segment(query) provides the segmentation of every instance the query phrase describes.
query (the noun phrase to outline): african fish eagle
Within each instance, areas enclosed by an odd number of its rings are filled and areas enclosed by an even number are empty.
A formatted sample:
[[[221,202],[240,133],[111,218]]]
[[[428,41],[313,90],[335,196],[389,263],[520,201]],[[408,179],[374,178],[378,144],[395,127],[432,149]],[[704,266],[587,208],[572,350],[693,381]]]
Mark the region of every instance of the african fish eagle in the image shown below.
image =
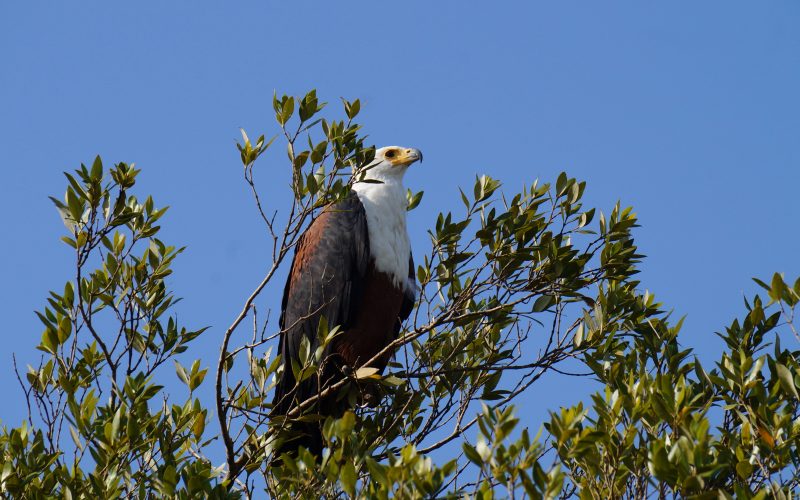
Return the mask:
[[[397,338],[402,322],[409,316],[415,300],[416,286],[413,261],[406,225],[407,199],[402,179],[409,166],[423,158],[418,149],[390,146],[376,150],[374,159],[359,182],[353,184],[350,195],[339,203],[326,207],[314,220],[298,242],[284,291],[280,321],[281,331],[279,349],[283,366],[276,388],[273,403],[273,416],[285,415],[298,405],[344,377],[342,369],[346,366],[353,370],[363,366]],[[296,385],[291,360],[297,360],[303,338],[307,338],[313,354],[319,345],[317,330],[322,316],[330,327],[340,326],[342,332],[334,338],[323,353],[320,373]],[[322,449],[322,437],[318,423],[299,423],[288,426],[298,436],[282,446],[279,451],[293,453],[302,445],[318,456]],[[322,415],[340,416],[347,406],[334,395],[319,400],[313,412]],[[380,371],[385,368],[393,353],[386,352],[370,365]]]

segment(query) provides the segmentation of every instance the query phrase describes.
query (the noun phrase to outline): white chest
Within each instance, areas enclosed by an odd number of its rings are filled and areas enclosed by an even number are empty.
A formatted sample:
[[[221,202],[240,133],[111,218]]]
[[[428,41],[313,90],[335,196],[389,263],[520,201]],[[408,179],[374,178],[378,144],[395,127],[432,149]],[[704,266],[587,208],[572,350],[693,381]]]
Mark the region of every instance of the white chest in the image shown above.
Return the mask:
[[[364,206],[366,214],[371,254],[376,269],[391,276],[396,287],[406,288],[409,266],[410,244],[406,224],[407,200],[402,184],[393,182],[387,182],[382,184],[366,183],[358,183],[353,186]]]

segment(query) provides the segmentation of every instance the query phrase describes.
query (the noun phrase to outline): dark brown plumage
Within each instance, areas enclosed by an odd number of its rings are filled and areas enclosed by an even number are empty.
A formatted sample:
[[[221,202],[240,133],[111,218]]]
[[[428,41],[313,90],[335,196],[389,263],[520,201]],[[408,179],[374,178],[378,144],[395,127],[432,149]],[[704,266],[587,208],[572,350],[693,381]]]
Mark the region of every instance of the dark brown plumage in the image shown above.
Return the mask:
[[[413,290],[408,290],[405,283],[400,287],[396,286],[391,276],[376,269],[370,254],[369,234],[365,208],[354,191],[343,201],[327,208],[314,220],[298,244],[284,291],[280,321],[281,333],[279,350],[283,360],[283,371],[277,385],[273,402],[273,416],[286,415],[299,404],[344,377],[342,367],[347,366],[354,370],[362,366],[396,338],[402,323],[410,314],[414,300]],[[317,330],[322,316],[331,328],[339,324],[342,330],[323,353],[320,373],[296,385],[290,361],[297,358],[303,338],[309,338],[312,354],[319,345]],[[307,422],[291,424],[290,430],[301,437],[288,441],[279,451],[293,453],[302,445],[319,456],[323,445],[320,430],[321,423]],[[309,412],[324,416],[340,416],[347,407],[346,400],[337,400],[336,395],[318,400]],[[392,356],[392,352],[387,352],[370,365],[382,371]],[[413,262],[409,254],[408,278],[413,282]]]

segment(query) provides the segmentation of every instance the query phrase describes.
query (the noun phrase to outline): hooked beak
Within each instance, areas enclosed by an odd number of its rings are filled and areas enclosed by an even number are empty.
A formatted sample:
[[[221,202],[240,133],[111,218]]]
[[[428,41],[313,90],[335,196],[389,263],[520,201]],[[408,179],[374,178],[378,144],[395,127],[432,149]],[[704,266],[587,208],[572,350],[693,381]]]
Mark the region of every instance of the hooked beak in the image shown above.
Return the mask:
[[[420,150],[413,148],[407,148],[402,151],[402,154],[393,161],[394,165],[404,166],[408,166],[412,164],[417,161],[422,161],[423,157],[422,153]]]

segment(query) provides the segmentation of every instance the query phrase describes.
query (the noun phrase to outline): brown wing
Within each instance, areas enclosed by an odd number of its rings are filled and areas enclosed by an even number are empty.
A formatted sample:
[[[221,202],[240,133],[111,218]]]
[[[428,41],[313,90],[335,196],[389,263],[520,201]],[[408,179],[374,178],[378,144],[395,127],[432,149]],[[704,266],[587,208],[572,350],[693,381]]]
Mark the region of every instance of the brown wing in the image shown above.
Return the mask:
[[[296,387],[291,361],[298,358],[302,339],[309,339],[312,354],[319,344],[316,336],[320,318],[325,317],[330,328],[339,325],[346,329],[354,315],[354,308],[361,299],[363,277],[367,268],[369,257],[369,243],[365,210],[355,193],[351,193],[347,199],[324,210],[312,223],[298,244],[284,291],[280,321],[281,331],[279,349],[283,362],[283,373],[277,385],[273,403],[273,414],[286,414],[296,404],[317,393],[320,387],[319,378],[313,376]]]

